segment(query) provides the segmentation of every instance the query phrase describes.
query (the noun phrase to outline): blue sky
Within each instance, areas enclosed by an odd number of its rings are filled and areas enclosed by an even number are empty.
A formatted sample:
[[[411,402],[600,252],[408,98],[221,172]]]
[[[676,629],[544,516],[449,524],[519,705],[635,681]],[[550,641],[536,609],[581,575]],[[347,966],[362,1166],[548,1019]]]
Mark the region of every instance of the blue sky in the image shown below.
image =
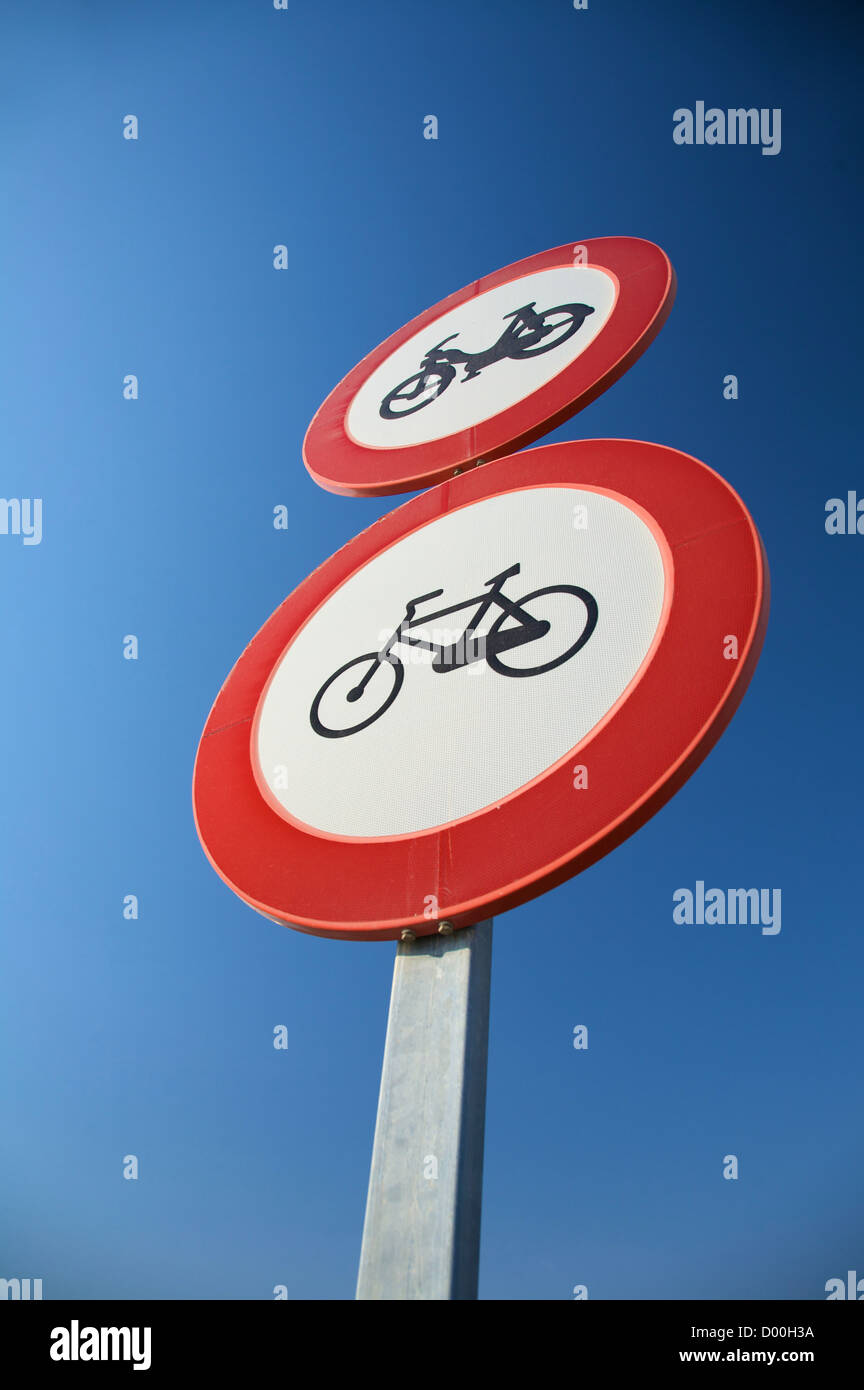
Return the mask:
[[[825,501],[863,487],[858,404],[861,194],[850,144],[859,127],[852,7],[766,4],[500,3],[269,5],[266,0],[126,6],[50,2],[2,17],[3,184],[2,495],[43,498],[42,544],[1,535],[4,766],[1,1277],[42,1277],[45,1297],[268,1298],[283,1283],[292,1299],[353,1297],[394,947],[313,940],[266,922],[233,897],[202,856],[192,821],[189,784],[197,739],[220,682],[280,599],[333,551],[397,502],[331,497],[309,480],[299,455],[307,423],[326,394],[357,360],[407,319],[477,276],[560,242],[621,233],[657,240],[678,271],[678,299],[662,335],[623,379],[548,439],[615,436],[667,443],[706,460],[740,491],[763,535],[772,575],[772,612],[762,663],[734,723],[685,789],[633,839],[573,881],[496,923],[480,1298],[562,1299],[585,1283],[592,1298],[822,1298],[826,1280],[864,1266],[860,1081],[860,622],[864,537],[825,535]],[[697,882],[783,889],[783,931],[674,925],[671,894]],[[672,111],[696,104],[782,109],[782,150],[675,145]],[[140,660],[122,660],[124,634],[139,636]],[[139,1181],[122,1179],[123,1155],[139,1156]],[[140,400],[121,398],[127,372],[140,377]],[[288,246],[290,270],[273,271],[272,247]],[[140,117],[139,141],[121,138],[126,114]],[[421,138],[426,114],[439,116],[439,140]],[[739,400],[723,400],[725,374],[739,376]],[[721,1177],[727,1153],[739,1155],[739,1180]],[[139,920],[121,915],[127,893],[139,895]],[[275,505],[288,506],[289,530],[272,529]],[[578,1023],[590,1028],[587,1052],[571,1047]],[[275,1025],[287,1025],[288,1050],[272,1049]]]

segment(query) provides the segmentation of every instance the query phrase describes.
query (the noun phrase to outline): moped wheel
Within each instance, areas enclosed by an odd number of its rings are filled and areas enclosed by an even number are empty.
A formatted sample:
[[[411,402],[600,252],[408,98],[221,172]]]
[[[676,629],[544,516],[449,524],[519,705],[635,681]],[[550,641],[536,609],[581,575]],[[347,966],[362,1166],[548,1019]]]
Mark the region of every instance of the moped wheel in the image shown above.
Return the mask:
[[[381,661],[377,652],[372,652],[353,659],[341,667],[328,678],[317,694],[310,709],[310,722],[314,731],[323,737],[340,738],[356,733],[370,725],[383,715],[395,700],[403,683],[405,672],[402,662],[392,655]],[[364,673],[359,667],[377,666],[361,694],[356,693]],[[343,710],[347,718],[352,713],[360,713],[361,719],[345,724],[339,716]]]
[[[544,329],[548,328],[548,333],[540,343],[530,347],[520,348],[517,343],[509,355],[517,360],[543,354],[562,344],[575,334],[582,325],[586,317],[594,311],[592,307],[581,303],[562,305],[546,310],[540,317]],[[561,316],[558,322],[548,323],[554,316]]]
[[[422,369],[396,387],[385,396],[380,405],[379,414],[386,419],[399,419],[425,407],[444,392],[456,374],[455,368],[448,364],[428,369]]]
[[[578,610],[573,610],[574,623],[568,623],[565,638],[569,643],[563,652],[536,665],[508,665],[495,653],[487,654],[487,663],[497,673],[510,677],[525,677],[538,675],[562,665],[576,654],[590,638],[597,624],[598,606],[595,597],[586,589],[568,585],[552,585],[533,591],[517,601],[520,608],[527,610],[530,617],[536,620],[548,619],[549,605],[535,602],[551,595],[573,596],[578,602]],[[507,620],[517,627],[512,615],[505,611],[495,621],[489,631],[487,642],[491,647],[496,633],[500,631]],[[527,652],[533,643],[510,649],[510,654],[523,650]],[[553,627],[557,630],[561,624],[552,622],[543,634],[543,641]]]

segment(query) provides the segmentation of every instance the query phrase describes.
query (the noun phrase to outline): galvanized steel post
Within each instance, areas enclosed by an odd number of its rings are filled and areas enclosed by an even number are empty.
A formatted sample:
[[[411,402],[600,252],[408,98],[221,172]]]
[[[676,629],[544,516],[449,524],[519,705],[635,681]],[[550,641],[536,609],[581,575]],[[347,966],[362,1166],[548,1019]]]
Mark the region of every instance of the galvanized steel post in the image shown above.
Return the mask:
[[[357,1289],[357,1300],[468,1300],[477,1298],[491,965],[492,920],[453,932],[440,934],[399,942],[395,963]]]

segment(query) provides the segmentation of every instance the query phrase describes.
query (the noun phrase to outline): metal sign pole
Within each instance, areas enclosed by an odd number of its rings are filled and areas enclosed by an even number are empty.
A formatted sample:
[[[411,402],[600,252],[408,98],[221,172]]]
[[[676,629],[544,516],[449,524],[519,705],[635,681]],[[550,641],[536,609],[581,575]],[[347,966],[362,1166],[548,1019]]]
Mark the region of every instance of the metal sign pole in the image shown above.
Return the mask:
[[[356,1297],[360,1300],[468,1300],[477,1298],[491,963],[492,919],[467,928],[399,943],[395,962]]]

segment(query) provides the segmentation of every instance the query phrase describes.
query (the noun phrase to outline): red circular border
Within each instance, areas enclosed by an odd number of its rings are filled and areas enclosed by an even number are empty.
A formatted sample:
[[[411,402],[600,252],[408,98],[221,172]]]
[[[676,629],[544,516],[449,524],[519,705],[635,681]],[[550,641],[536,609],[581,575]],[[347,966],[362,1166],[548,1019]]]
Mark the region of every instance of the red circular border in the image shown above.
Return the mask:
[[[575,242],[533,255],[471,283],[416,317],[367,355],[332,391],[315,414],[304,439],[303,456],[308,471],[320,486],[338,494],[360,496],[384,495],[421,489],[445,481],[454,471],[481,459],[487,462],[532,443],[591,402],[626,371],[655,338],[671,311],[676,289],[675,271],[663,250],[650,241],[629,237],[604,237]],[[372,372],[408,339],[457,306],[504,283],[541,270],[572,265],[575,246],[587,249],[587,265],[610,271],[618,281],[618,295],[608,321],[585,351],[550,381],[523,400],[479,424],[437,440],[395,449],[369,448],[358,443],[348,434],[345,423],[352,400]]]
[[[697,767],[728,724],[744,693],[761,651],[768,611],[768,572],[760,537],[741,499],[719,475],[693,457],[663,446],[636,441],[590,440],[544,446],[467,473],[400,506],[355,538],[317,569],[284,601],[246,648],[217,697],[199,745],[193,780],[193,805],[198,832],[209,861],[237,895],[267,916],[313,934],[348,939],[393,939],[408,925],[419,935],[431,934],[443,918],[463,927],[524,902],[585,868],[624,840],[662,806]],[[263,798],[255,780],[249,739],[259,699],[274,666],[298,630],[337,587],[384,549],[442,514],[503,492],[539,485],[594,488],[615,493],[646,511],[665,538],[673,563],[672,597],[664,629],[626,697],[565,759],[499,804],[440,830],[425,831],[410,839],[335,840],[308,833],[281,817]],[[574,792],[570,759],[576,752],[589,769],[590,791]],[[724,641],[730,633],[738,638],[738,660],[723,659]],[[434,918],[424,916],[430,896],[439,904]]]

